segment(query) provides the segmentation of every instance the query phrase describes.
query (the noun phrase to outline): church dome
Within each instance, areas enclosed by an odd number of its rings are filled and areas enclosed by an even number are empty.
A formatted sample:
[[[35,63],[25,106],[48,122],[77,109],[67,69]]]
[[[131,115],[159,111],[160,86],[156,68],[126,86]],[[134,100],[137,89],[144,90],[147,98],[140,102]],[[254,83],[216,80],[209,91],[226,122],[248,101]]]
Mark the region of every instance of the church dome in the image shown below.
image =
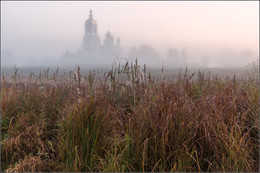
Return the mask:
[[[112,45],[114,42],[114,38],[110,31],[108,30],[107,34],[106,32],[106,37],[104,41],[104,44],[108,45]]]
[[[97,21],[93,19],[92,22],[92,24],[97,24]]]
[[[92,10],[90,10],[89,19],[85,22],[89,24],[97,25],[97,21],[94,19],[93,18]]]
[[[108,31],[106,34],[106,38],[111,39],[109,38],[113,38],[113,37],[109,30]]]
[[[93,19],[91,20],[89,19],[85,22],[90,25],[90,24],[95,25],[97,25],[97,21]]]

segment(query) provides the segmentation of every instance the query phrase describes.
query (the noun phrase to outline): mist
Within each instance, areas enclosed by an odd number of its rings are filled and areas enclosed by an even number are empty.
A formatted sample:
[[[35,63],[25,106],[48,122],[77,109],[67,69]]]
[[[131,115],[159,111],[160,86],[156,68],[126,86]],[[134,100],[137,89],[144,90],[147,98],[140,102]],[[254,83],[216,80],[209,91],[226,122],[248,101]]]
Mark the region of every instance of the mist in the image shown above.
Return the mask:
[[[1,2],[1,67],[8,67],[16,66],[25,67],[37,67],[41,66],[52,67],[74,67],[79,64],[84,68],[110,68],[114,61],[133,61],[137,58],[140,64],[145,64],[152,68],[161,68],[176,69],[187,66],[201,68],[224,67],[222,68],[241,67],[259,58],[259,2],[198,2],[92,2]],[[90,18],[92,14],[91,25],[87,24]]]

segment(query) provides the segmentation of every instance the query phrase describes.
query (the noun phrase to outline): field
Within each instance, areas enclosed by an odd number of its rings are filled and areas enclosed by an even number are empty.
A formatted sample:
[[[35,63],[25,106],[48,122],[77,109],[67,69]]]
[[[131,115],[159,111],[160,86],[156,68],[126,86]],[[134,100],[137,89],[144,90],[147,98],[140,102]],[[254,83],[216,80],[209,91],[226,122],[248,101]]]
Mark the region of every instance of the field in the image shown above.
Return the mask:
[[[51,171],[68,172],[104,172],[151,171],[184,172],[188,171],[197,172],[233,172],[237,171],[250,172],[258,172],[259,165],[259,74],[249,73],[234,75],[219,75],[206,71],[202,72],[198,70],[190,71],[186,69],[176,72],[171,79],[171,72],[166,73],[163,69],[155,74],[151,73],[145,65],[140,67],[136,60],[134,63],[118,64],[106,73],[98,73],[92,70],[87,74],[82,72],[79,66],[75,71],[68,73],[51,72],[47,69],[41,73],[31,73],[26,76],[20,76],[16,68],[10,75],[2,74],[1,85],[1,171],[10,172],[38,171],[47,172]]]

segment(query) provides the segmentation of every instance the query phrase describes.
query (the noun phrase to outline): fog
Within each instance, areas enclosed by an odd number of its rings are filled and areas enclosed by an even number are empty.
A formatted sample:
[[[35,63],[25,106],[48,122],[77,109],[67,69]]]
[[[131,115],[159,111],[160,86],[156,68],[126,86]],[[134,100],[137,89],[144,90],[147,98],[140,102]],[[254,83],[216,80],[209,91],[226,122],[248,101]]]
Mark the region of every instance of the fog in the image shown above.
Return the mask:
[[[73,67],[78,64],[84,67],[93,67],[97,68],[110,67],[114,59],[121,60],[133,60],[137,57],[140,64],[144,63],[151,67],[158,68],[164,67],[169,68],[178,68],[186,66],[193,67],[243,67],[250,62],[259,58],[259,2],[225,2],[221,1],[199,2],[159,2],[49,2],[1,2],[1,66],[19,66],[23,67],[56,66]],[[92,10],[91,26],[87,21],[90,17],[90,10]]]

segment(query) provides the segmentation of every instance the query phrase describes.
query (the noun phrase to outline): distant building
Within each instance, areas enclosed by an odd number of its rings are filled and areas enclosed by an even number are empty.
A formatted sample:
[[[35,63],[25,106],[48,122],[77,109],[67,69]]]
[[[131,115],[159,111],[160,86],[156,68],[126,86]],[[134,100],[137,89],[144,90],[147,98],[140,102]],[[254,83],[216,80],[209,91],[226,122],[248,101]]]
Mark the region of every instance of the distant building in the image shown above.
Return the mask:
[[[137,57],[139,64],[145,64],[150,67],[161,67],[162,63],[159,53],[156,51],[150,46],[146,44],[142,44],[141,46],[137,47],[132,47],[129,51],[128,56],[132,61],[136,59]]]
[[[187,66],[187,55],[186,50],[187,49],[183,48],[181,54],[181,58],[180,56],[181,59],[180,64],[181,62],[181,66]]]
[[[118,57],[120,57],[122,53],[122,49],[120,45],[120,40],[118,37],[116,40],[117,43],[115,44],[115,40],[112,34],[109,30],[108,30],[102,46],[100,38],[98,35],[98,26],[97,21],[93,18],[93,14],[92,10],[90,10],[89,17],[85,22],[85,27],[82,47],[76,53],[72,53],[67,50],[62,56],[64,63],[70,65],[74,63],[75,64],[91,65],[93,64],[96,65],[103,65],[108,63],[112,64],[113,60]],[[89,64],[91,62],[92,64]]]
[[[171,46],[168,50],[167,54],[166,65],[167,68],[176,68],[180,67],[180,62],[179,55],[177,49],[172,49],[172,48]]]

